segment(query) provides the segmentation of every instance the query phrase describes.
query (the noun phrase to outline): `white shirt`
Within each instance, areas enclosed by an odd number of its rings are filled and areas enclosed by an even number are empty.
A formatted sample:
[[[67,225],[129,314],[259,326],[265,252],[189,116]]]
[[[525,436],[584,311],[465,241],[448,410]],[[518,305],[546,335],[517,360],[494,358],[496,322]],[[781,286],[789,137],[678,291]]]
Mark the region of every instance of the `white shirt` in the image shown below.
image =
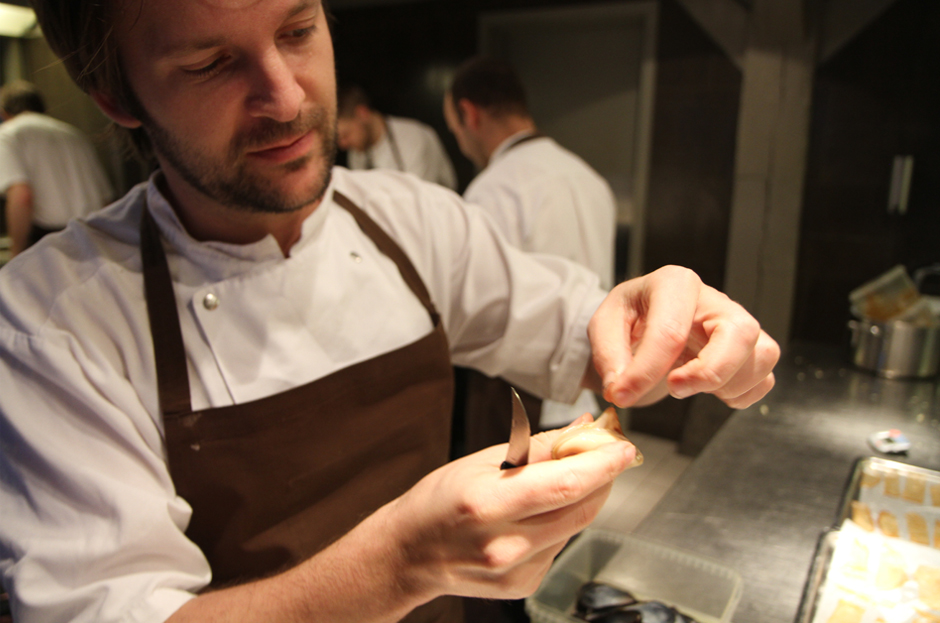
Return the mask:
[[[432,330],[429,317],[388,258],[380,253],[347,212],[329,199],[337,189],[354,201],[400,244],[424,280],[443,321],[455,363],[506,377],[531,392],[573,400],[590,355],[585,326],[604,295],[590,271],[556,258],[528,256],[509,246],[481,213],[447,189],[396,172],[351,172],[337,167],[323,204],[304,222],[301,237],[286,260],[272,236],[247,246],[194,241],[152,182],[135,187],[124,199],[28,249],[0,271],[0,569],[6,589],[15,595],[17,623],[64,621],[162,621],[210,581],[209,567],[200,550],[184,534],[192,509],[175,492],[165,463],[162,420],[158,410],[153,351],[144,301],[138,240],[139,217],[146,197],[166,243],[185,345],[194,408],[220,407],[271,395],[415,341]],[[202,303],[211,292],[220,305],[212,311]]]
[[[46,115],[27,111],[19,114],[0,125],[0,192],[6,192],[12,184],[29,183],[33,196],[33,223],[49,229],[60,229],[71,219],[101,208],[115,196],[111,185],[88,138],[75,127]]]
[[[464,194],[465,199],[479,206],[494,219],[500,229],[511,243],[528,252],[555,254],[582,264],[599,276],[603,288],[613,288],[616,226],[616,205],[614,195],[607,181],[580,158],[547,137],[533,138],[517,145],[519,141],[532,135],[527,131],[509,137],[493,152],[487,165],[470,184]],[[585,390],[573,407],[550,401],[543,402],[541,423],[546,427],[566,424],[585,412],[597,413],[598,405],[593,395]]]
[[[385,116],[386,132],[372,147],[364,151],[352,150],[348,151],[348,164],[350,169],[359,170],[373,168],[388,169],[412,173],[425,180],[440,184],[451,189],[456,189],[457,180],[452,164],[439,137],[432,127],[416,120],[391,116]]]

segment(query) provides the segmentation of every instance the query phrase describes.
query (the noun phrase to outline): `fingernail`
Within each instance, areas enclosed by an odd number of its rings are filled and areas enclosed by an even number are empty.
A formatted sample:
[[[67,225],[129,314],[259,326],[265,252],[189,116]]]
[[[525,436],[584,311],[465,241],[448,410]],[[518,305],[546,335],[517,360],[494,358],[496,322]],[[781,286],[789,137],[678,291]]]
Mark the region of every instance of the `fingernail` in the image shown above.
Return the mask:
[[[688,386],[682,386],[674,387],[670,388],[670,395],[678,399],[683,399],[688,397],[694,394],[694,390]]]

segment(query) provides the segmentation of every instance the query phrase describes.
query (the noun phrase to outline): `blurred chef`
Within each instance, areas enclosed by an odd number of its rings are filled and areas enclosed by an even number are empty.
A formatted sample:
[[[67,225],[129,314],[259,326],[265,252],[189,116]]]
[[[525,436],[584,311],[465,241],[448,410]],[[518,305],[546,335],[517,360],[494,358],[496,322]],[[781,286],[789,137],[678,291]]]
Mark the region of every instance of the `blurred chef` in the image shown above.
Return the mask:
[[[387,115],[374,110],[365,91],[357,85],[349,85],[339,89],[337,139],[339,148],[348,151],[348,167],[355,170],[379,168],[410,172],[425,180],[437,183],[452,189],[456,189],[456,176],[451,162],[438,136],[433,128],[417,120]]]
[[[479,57],[468,60],[458,70],[444,101],[444,116],[462,151],[481,171],[464,192],[464,198],[484,208],[512,244],[526,251],[558,255],[584,265],[597,274],[605,290],[613,287],[616,220],[615,197],[606,180],[576,155],[540,133],[530,113],[522,81],[509,63],[493,58]],[[470,371],[466,421],[469,452],[505,440],[508,428],[506,389],[502,382]],[[542,427],[553,427],[570,422],[586,411],[596,415],[600,408],[592,392],[585,390],[573,406],[553,401],[542,402],[540,420]],[[531,418],[539,408],[532,397],[527,400]]]
[[[11,239],[11,253],[15,256],[47,234],[64,228],[69,220],[102,207],[113,198],[113,190],[89,140],[79,129],[45,114],[45,104],[41,93],[34,84],[19,79],[6,85],[0,91],[0,114],[4,121],[0,126],[0,191],[6,194],[7,231]]]

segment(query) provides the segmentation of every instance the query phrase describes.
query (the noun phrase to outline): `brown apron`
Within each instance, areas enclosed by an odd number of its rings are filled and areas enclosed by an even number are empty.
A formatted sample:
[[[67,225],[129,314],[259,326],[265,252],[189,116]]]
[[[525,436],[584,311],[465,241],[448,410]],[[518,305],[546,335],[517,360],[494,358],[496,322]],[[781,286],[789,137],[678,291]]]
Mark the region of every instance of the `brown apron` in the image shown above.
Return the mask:
[[[164,421],[169,470],[177,491],[194,509],[186,534],[202,549],[212,568],[213,586],[258,578],[281,571],[315,554],[355,526],[363,518],[407,490],[421,478],[447,461],[453,381],[447,340],[440,319],[416,270],[395,242],[350,200],[335,192],[334,200],[352,214],[365,234],[397,265],[402,277],[428,311],[435,329],[414,343],[279,394],[245,403],[193,412],[191,405],[185,353],[171,278],[157,225],[145,206],[141,227],[141,245],[146,296],[156,359],[160,406]],[[460,598],[444,597],[421,606],[404,620],[411,622],[446,622],[463,620]]]
[[[464,438],[463,451],[467,454],[508,441],[511,430],[512,413],[511,409],[510,390],[511,384],[499,377],[490,377],[476,370],[467,368],[458,370],[457,380],[463,385],[457,395],[465,394],[463,405],[457,405],[455,410],[462,415],[462,419]],[[532,432],[540,430],[541,398],[516,388],[526,408]],[[507,147],[504,153],[532,140],[545,137],[537,132],[521,138]]]

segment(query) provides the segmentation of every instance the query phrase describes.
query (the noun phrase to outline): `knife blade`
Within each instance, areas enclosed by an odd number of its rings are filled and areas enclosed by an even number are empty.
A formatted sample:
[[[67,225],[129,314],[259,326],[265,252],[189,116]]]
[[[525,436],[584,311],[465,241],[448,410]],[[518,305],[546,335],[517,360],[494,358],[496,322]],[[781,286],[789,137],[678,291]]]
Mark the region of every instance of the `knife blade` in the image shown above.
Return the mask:
[[[518,394],[514,388],[510,388],[512,404],[512,426],[506,458],[500,466],[501,470],[509,469],[525,465],[528,461],[528,457],[530,438],[530,423],[524,406]]]

